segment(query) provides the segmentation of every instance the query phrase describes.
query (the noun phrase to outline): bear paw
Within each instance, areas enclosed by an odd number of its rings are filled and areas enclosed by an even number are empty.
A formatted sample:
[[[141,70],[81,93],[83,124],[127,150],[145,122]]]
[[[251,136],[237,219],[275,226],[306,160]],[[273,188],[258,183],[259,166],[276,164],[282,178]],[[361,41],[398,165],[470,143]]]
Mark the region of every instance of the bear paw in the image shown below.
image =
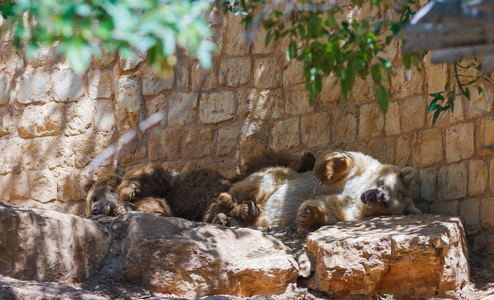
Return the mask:
[[[322,208],[318,206],[311,205],[307,205],[302,209],[298,212],[297,216],[298,230],[301,231],[306,231],[312,228],[317,228],[325,225],[325,214]]]

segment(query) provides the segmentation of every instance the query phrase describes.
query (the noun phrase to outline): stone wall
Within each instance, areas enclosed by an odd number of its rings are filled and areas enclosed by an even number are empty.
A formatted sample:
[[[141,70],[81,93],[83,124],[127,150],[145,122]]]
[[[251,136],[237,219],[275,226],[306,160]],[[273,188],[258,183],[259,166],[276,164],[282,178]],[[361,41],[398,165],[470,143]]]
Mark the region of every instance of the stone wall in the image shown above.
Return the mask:
[[[417,205],[424,211],[459,215],[464,219],[468,236],[475,237],[474,246],[478,253],[494,253],[494,155],[486,146],[494,143],[494,114],[492,110],[492,87],[484,85],[485,96],[473,93],[471,101],[458,96],[453,113],[448,112],[432,127],[432,114],[427,112],[429,94],[443,90],[448,77],[453,77],[449,66],[432,66],[426,59],[422,70],[406,70],[401,63],[398,40],[391,44],[385,57],[393,62],[394,74],[391,80],[391,100],[388,112],[380,111],[374,95],[375,87],[370,80],[357,82],[345,104],[336,78],[329,76],[324,79],[323,91],[313,105],[309,104],[300,62],[287,63],[284,56],[285,40],[264,48],[265,32],[261,31],[254,42],[245,45],[242,38],[243,27],[236,16],[212,11],[210,21],[221,49],[214,59],[212,70],[203,70],[195,59],[179,51],[177,65],[165,78],[157,79],[142,59],[130,63],[110,54],[94,61],[88,72],[81,76],[73,74],[66,61],[52,50],[40,51],[35,61],[28,62],[11,48],[8,38],[4,39],[0,46],[0,200],[11,204],[49,208],[76,214],[83,214],[84,196],[80,182],[89,175],[87,167],[90,161],[125,132],[155,112],[161,111],[165,116],[163,120],[127,145],[121,146],[116,154],[97,169],[96,175],[110,171],[122,172],[130,166],[150,161],[162,161],[172,170],[179,171],[193,168],[212,167],[232,176],[244,157],[267,147],[297,151],[311,150],[319,157],[334,149],[358,150],[370,154],[383,162],[419,168],[421,175],[414,188]]]

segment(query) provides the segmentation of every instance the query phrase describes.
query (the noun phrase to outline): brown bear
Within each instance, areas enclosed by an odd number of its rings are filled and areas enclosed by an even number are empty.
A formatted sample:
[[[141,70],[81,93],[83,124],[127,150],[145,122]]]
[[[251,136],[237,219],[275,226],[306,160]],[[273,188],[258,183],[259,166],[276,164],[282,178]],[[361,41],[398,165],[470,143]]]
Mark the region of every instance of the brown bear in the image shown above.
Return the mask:
[[[274,225],[297,226],[300,231],[313,229],[340,221],[361,219],[368,216],[391,214],[411,214],[422,213],[414,206],[410,190],[410,185],[418,171],[409,167],[401,169],[396,166],[383,164],[370,156],[357,152],[334,152],[326,157],[324,161],[314,171],[301,174],[284,167],[267,168],[248,176],[245,180],[235,183],[229,191],[220,195],[214,204],[210,206],[205,216],[205,221],[223,223],[230,218],[240,226],[269,226]]]

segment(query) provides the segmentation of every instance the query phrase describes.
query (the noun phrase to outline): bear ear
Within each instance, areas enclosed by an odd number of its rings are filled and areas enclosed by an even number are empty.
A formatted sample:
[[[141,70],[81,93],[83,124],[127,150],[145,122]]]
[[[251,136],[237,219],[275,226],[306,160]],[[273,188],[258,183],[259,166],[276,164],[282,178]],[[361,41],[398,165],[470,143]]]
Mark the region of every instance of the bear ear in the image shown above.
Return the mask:
[[[343,152],[336,152],[327,156],[324,162],[318,166],[315,170],[315,175],[321,184],[329,184],[337,182],[343,180],[346,176],[348,172],[353,166],[353,160],[350,155]]]
[[[404,184],[408,187],[410,187],[411,183],[413,180],[418,174],[417,170],[411,167],[406,167],[400,170],[400,178]]]
[[[96,181],[91,179],[87,179],[83,184],[83,188],[86,193],[88,192]]]
[[[409,205],[411,206],[406,207],[404,213],[404,214],[408,215],[406,214],[422,214],[422,212],[414,206],[413,205]]]

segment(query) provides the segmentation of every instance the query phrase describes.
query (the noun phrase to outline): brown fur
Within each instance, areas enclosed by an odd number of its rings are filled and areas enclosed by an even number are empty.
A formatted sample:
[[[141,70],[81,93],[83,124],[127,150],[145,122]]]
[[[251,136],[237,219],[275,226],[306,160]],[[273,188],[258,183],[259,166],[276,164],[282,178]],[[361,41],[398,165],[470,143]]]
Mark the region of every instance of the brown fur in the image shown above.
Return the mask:
[[[86,200],[86,216],[97,215],[116,216],[116,208],[118,204],[118,199],[117,190],[122,180],[120,176],[112,174],[101,177],[98,181],[89,180],[84,186],[84,188],[88,194]]]
[[[275,225],[298,226],[299,230],[305,230],[312,229],[339,221],[360,219],[368,216],[390,214],[421,213],[413,204],[410,189],[410,185],[417,172],[412,168],[399,169],[395,166],[382,164],[371,157],[357,152],[336,152],[327,156],[323,163],[316,167],[315,171],[300,174],[286,168],[280,167],[267,168],[248,176],[245,180],[235,183],[229,191],[220,195],[215,204],[211,205],[208,211],[206,221],[221,220],[225,219],[221,214],[234,219],[238,223],[242,225],[265,226]],[[222,218],[214,218],[219,214]]]

